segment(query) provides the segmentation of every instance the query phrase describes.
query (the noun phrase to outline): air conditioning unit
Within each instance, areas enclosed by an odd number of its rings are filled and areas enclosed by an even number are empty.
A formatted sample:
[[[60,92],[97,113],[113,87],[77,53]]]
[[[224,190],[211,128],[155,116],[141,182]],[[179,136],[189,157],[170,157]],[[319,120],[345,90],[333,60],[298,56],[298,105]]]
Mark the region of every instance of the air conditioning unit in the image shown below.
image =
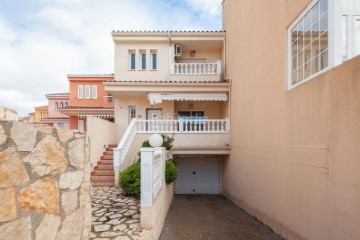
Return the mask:
[[[182,46],[179,44],[175,44],[175,56],[182,56]]]

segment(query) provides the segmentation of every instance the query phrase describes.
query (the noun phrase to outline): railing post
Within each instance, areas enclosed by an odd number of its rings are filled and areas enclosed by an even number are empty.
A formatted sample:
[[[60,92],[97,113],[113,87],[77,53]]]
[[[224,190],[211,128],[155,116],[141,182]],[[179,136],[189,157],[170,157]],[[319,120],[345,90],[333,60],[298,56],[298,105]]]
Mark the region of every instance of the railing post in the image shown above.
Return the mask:
[[[217,60],[217,69],[215,70],[218,70],[214,73],[220,74],[221,72],[221,60]]]
[[[142,148],[140,149],[141,155],[141,207],[152,207],[153,203],[153,164],[154,148]]]

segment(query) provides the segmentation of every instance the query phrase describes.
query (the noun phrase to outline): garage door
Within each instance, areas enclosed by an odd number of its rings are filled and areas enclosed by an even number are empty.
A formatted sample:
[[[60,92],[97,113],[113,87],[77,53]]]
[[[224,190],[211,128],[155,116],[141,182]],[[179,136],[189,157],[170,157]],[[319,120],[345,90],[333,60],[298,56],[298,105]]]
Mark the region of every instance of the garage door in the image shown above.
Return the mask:
[[[178,158],[174,161],[176,161],[178,169],[178,178],[175,183],[175,194],[220,194],[219,173],[219,158]]]

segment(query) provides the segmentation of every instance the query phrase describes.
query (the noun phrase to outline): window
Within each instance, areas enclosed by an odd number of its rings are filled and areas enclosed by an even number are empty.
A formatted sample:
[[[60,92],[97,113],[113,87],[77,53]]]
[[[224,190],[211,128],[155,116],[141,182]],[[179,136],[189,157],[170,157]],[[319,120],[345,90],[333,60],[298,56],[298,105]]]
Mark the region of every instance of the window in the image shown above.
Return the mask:
[[[316,0],[300,17],[300,18],[295,21],[289,29],[289,37],[290,35],[289,43],[290,47],[289,52],[289,63],[290,75],[289,88],[293,87],[309,79],[320,72],[329,67],[328,66],[328,0]]]
[[[65,102],[65,108],[68,108],[68,102]]]
[[[78,99],[83,99],[84,97],[84,86],[82,85],[78,85]]]
[[[129,109],[129,121],[130,121],[135,118],[136,118],[136,106],[130,106]]]
[[[64,123],[58,123],[58,128],[64,128]]]
[[[129,53],[130,68],[131,70],[135,70],[136,68],[136,59],[135,50],[130,50]]]
[[[97,99],[97,85],[92,85],[92,99]]]
[[[60,102],[60,109],[64,108],[63,107],[63,102]]]
[[[153,70],[157,70],[157,52],[154,50],[152,50],[151,53],[151,69]]]
[[[141,68],[142,70],[146,70],[146,55],[145,51],[142,51],[141,54]]]
[[[79,131],[84,132],[84,120],[78,120],[78,129]]]
[[[55,105],[55,111],[58,112],[58,108],[59,108],[58,102],[56,102]]]
[[[85,88],[85,99],[90,99],[90,85],[86,85]]]

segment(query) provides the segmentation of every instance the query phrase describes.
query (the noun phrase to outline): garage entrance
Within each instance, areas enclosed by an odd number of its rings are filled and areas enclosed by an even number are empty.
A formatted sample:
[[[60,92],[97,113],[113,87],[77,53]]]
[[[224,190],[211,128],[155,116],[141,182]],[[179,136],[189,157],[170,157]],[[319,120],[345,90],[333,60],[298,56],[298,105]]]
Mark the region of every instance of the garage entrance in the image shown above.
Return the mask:
[[[178,168],[178,178],[175,182],[175,194],[220,194],[220,169],[219,165],[220,165],[219,157],[215,156],[187,156],[183,157],[174,158]]]

